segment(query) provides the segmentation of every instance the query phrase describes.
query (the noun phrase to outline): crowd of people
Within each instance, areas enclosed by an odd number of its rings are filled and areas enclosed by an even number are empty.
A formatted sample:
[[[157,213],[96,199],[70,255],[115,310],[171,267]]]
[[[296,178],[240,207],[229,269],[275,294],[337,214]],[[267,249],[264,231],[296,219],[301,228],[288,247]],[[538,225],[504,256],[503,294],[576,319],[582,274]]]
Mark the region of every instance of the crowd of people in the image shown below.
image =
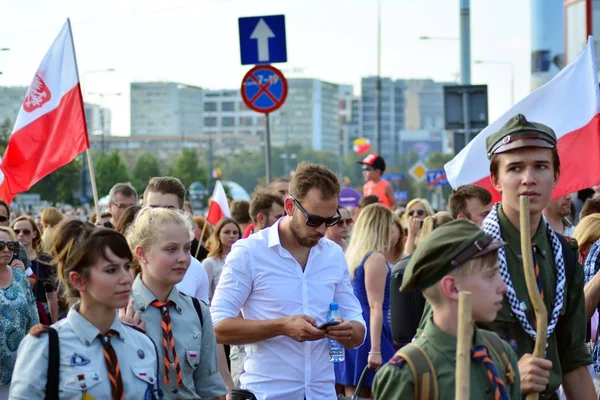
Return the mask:
[[[334,399],[338,396],[384,399],[453,399],[455,383],[458,296],[462,290],[473,293],[472,328],[471,398],[516,399],[535,392],[543,399],[593,399],[600,388],[600,350],[597,344],[600,291],[600,187],[550,200],[561,170],[554,131],[518,115],[487,141],[491,180],[502,200],[494,205],[492,194],[480,186],[466,185],[455,189],[448,200],[448,210],[434,210],[426,199],[416,198],[399,208],[391,185],[382,178],[386,165],[382,157],[373,153],[360,162],[365,179],[362,199],[342,200],[339,177],[322,165],[299,163],[291,181],[279,178],[253,194],[251,201],[231,201],[231,215],[212,225],[186,202],[186,189],[176,177],[153,177],[141,197],[129,183],[117,183],[110,191],[108,208],[96,216],[68,215],[50,206],[36,216],[16,215],[9,205],[0,200],[0,399],[138,399]],[[536,320],[523,275],[520,241],[519,196],[529,196],[532,240],[539,288],[548,312],[548,343],[544,359],[533,356]],[[330,340],[344,346],[343,362],[329,362]],[[341,316],[334,324],[326,324],[331,304],[337,303]]]

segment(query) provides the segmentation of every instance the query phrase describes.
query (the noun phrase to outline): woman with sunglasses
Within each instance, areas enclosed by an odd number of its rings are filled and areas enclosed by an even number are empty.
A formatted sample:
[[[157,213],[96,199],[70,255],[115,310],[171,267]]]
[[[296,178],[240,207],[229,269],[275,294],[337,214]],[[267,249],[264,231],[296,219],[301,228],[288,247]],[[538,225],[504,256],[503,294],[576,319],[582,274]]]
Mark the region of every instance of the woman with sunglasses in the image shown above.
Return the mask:
[[[327,228],[325,235],[326,238],[336,243],[345,251],[348,245],[348,240],[350,235],[350,231],[353,221],[349,211],[345,207],[340,206],[339,211],[341,218],[339,222],[335,225]]]
[[[58,301],[56,279],[56,269],[53,265],[51,256],[42,251],[43,244],[41,238],[41,233],[35,221],[30,216],[21,216],[14,221],[12,226],[19,242],[24,246],[31,261],[31,267],[37,279],[33,289],[36,300],[41,323],[48,325],[58,320]]]
[[[434,214],[432,207],[426,199],[416,198],[407,203],[406,210],[402,218],[402,225],[406,228],[407,232],[404,253],[407,256],[413,253],[416,247],[417,239],[421,225],[425,218]]]
[[[39,323],[38,313],[35,300],[27,278],[22,270],[9,265],[18,246],[14,232],[9,227],[0,227],[0,399],[8,399],[9,386],[11,382],[17,356],[17,351],[19,344],[33,326]]]

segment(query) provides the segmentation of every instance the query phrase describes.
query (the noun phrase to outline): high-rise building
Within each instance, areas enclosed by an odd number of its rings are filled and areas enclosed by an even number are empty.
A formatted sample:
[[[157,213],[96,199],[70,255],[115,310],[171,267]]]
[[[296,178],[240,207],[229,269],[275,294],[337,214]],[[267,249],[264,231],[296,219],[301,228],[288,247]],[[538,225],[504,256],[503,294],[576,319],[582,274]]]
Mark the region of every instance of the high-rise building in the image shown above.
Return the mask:
[[[28,87],[14,86],[8,87],[0,87],[0,123],[1,123],[8,119],[13,126],[14,124],[28,89]]]
[[[184,138],[188,136],[200,135],[202,131],[202,110],[203,90],[199,87],[172,82],[132,82],[131,87],[131,135],[163,135]]]
[[[344,154],[352,150],[354,140],[361,137],[361,100],[360,96],[355,95],[353,89],[353,85],[339,85],[339,121],[340,127],[343,152]]]
[[[288,83],[289,88],[287,98],[283,106],[272,114],[272,124],[271,137],[273,146],[284,147],[288,144],[300,144],[305,147],[310,146],[313,150],[339,153],[340,134],[339,113],[339,85],[315,79],[303,78],[289,78]]]
[[[84,103],[84,109],[89,135],[98,135],[111,136],[111,112],[109,109],[96,104],[88,103]]]

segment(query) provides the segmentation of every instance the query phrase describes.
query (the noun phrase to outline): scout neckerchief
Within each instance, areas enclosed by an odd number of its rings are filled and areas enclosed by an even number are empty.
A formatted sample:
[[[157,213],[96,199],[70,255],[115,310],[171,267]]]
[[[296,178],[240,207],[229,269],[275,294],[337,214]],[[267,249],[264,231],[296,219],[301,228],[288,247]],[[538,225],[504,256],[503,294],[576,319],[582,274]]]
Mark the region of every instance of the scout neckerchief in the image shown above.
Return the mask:
[[[594,243],[589,252],[584,262],[585,276],[586,277],[585,282],[586,284],[593,278],[600,268],[600,239]],[[596,336],[594,339],[594,345],[592,353],[593,361],[594,361],[593,366],[596,373],[600,375],[600,365],[599,361],[600,357],[600,347],[598,343],[598,339],[600,336],[600,329],[597,329]]]
[[[551,318],[548,325],[547,332],[547,337],[550,337],[555,330],[563,305],[565,289],[565,266],[563,257],[562,246],[558,238],[544,217],[542,216],[543,221],[546,225],[550,237],[557,273],[556,296],[554,300],[554,305]],[[535,341],[537,336],[536,332],[529,322],[524,312],[521,308],[508,270],[505,251],[502,246],[498,251],[498,255],[501,275],[507,287],[507,291],[506,295],[510,305],[511,310],[518,319],[525,332]],[[498,209],[501,203],[497,203],[492,209],[484,221],[482,227],[485,232],[498,240],[502,240],[501,231],[498,218]]]

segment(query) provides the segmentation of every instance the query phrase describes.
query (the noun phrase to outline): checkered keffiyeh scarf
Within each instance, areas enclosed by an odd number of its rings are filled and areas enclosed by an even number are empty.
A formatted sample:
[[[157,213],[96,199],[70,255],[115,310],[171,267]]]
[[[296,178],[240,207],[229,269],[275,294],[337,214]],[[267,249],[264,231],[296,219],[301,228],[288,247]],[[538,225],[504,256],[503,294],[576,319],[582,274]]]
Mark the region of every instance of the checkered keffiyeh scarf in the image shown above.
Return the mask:
[[[600,238],[592,245],[584,263],[585,277],[585,283],[587,284],[597,274],[600,269]],[[599,328],[596,335],[594,347],[592,352],[593,362],[594,369],[597,374],[600,374],[600,364],[599,360],[600,356],[600,347],[598,341],[598,335],[600,332]]]
[[[554,306],[547,330],[547,337],[551,336],[555,329],[563,306],[566,279],[565,276],[565,266],[563,257],[562,246],[558,238],[544,217],[542,216],[543,220],[547,227],[550,238],[557,271],[557,277],[556,296],[554,300]],[[515,291],[507,265],[505,248],[501,247],[498,252],[500,271],[502,277],[507,287],[507,297],[512,311],[519,321],[526,333],[535,341],[537,336],[536,332],[529,322],[524,312],[521,307]],[[498,217],[498,208],[501,203],[497,203],[483,222],[483,230],[488,234],[499,240],[502,240],[501,232]]]

